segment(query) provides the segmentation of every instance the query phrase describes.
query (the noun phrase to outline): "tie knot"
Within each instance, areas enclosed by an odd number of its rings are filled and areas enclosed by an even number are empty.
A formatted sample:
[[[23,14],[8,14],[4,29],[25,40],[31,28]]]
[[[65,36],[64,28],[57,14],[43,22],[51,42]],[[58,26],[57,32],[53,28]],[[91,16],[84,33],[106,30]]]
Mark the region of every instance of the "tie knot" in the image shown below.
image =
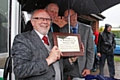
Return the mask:
[[[76,28],[72,28],[74,34],[78,33],[76,32]]]
[[[43,40],[45,44],[49,45],[48,38],[45,36],[43,36],[42,40]]]

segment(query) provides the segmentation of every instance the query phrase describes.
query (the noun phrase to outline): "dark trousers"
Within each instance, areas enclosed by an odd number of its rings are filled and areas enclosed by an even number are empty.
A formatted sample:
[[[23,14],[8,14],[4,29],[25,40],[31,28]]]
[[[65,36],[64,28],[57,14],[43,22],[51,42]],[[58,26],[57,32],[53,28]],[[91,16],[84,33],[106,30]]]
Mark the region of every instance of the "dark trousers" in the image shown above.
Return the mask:
[[[99,56],[98,58],[97,54],[95,54],[94,59],[93,69],[98,69],[99,67]]]
[[[100,61],[100,67],[99,65],[100,69],[100,75],[103,75],[104,77],[104,69],[105,61],[107,58],[107,63],[109,71],[109,73],[110,77],[114,77],[115,73],[114,60],[114,54],[107,55],[105,54],[101,54]]]

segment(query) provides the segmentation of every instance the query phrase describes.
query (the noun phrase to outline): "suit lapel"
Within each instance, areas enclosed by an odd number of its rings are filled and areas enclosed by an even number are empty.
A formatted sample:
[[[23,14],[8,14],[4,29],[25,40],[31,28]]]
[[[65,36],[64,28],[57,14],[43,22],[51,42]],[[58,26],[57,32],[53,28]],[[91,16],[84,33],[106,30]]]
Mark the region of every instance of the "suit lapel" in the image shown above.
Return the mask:
[[[48,35],[49,40],[51,44],[51,46],[52,48],[54,44],[53,43],[53,39],[52,32],[49,32]]]
[[[78,34],[82,34],[82,30],[81,23],[78,22]]]
[[[48,56],[48,51],[40,38],[37,33],[33,30],[31,32],[31,36],[33,40],[32,40],[34,45],[35,45],[37,49],[39,49],[43,50],[45,55]]]
[[[78,30],[79,28],[79,32],[81,39],[81,41],[84,42],[85,35],[86,31],[84,30],[85,28],[85,26],[81,23],[78,22],[78,28],[79,26]]]

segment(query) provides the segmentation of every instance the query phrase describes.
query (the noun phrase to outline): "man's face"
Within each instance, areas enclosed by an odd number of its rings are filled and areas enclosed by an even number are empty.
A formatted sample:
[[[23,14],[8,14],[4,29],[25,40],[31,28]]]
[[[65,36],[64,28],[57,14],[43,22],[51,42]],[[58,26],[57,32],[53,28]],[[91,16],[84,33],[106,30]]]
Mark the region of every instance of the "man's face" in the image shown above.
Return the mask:
[[[59,9],[57,5],[53,4],[50,4],[47,9],[47,11],[53,20],[57,17],[58,17],[58,13]]]
[[[38,10],[35,12],[34,13],[32,17],[31,22],[33,26],[33,28],[39,32],[40,33],[44,35],[46,35],[48,32],[50,27],[51,19],[49,15],[46,11],[42,10]]]
[[[107,29],[108,32],[111,32],[112,27],[110,25]]]
[[[73,27],[75,27],[77,23],[77,13],[76,13],[72,10],[70,10],[70,25]],[[65,11],[64,16],[65,17],[65,21],[69,22],[68,21],[68,14],[69,16],[68,11],[69,10]]]

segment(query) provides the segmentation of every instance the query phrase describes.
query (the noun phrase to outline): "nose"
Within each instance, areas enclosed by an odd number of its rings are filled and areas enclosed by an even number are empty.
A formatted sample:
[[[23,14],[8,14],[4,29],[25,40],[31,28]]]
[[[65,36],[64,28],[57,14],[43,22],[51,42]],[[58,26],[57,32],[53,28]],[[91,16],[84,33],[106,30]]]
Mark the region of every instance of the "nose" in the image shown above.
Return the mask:
[[[46,23],[48,22],[47,19],[43,19],[43,22]]]
[[[51,13],[54,14],[52,15],[56,17],[58,14],[55,12]]]

